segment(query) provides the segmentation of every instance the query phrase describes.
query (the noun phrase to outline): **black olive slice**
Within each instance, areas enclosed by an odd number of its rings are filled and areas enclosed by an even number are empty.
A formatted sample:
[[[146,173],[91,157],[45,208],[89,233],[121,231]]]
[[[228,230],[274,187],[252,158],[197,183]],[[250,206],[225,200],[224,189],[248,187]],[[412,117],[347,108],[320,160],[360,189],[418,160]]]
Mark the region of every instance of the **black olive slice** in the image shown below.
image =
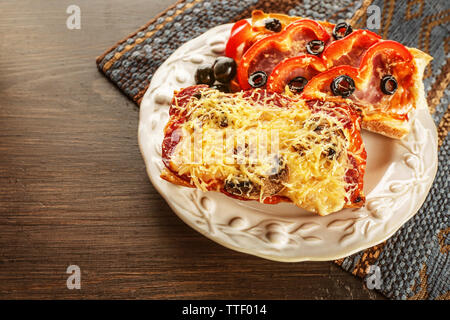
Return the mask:
[[[271,31],[276,32],[280,32],[282,28],[282,24],[281,23],[278,19],[272,18],[271,19],[267,19],[265,22],[265,28]]]
[[[334,38],[337,40],[341,39],[350,34],[353,30],[350,24],[349,24],[345,22],[341,22],[337,24],[336,24],[335,28],[334,28],[332,33]]]
[[[210,66],[206,65],[202,65],[197,68],[195,75],[195,80],[196,84],[202,84],[213,85],[215,81],[214,72],[212,68]]]
[[[345,98],[351,95],[355,90],[355,84],[354,80],[350,77],[346,75],[341,75],[337,77],[331,82],[331,89],[334,95],[339,96]]]
[[[360,202],[361,200],[362,202],[362,198],[359,196],[357,196],[353,202],[356,203]]]
[[[254,88],[259,88],[264,86],[267,82],[267,74],[263,71],[256,71],[250,75],[248,79],[248,83]]]
[[[301,76],[293,78],[288,84],[289,88],[292,92],[298,93],[301,93],[308,82],[309,81],[305,78]]]
[[[398,87],[398,84],[396,78],[391,75],[385,75],[381,80],[380,86],[383,93],[387,95],[391,95],[395,93]]]
[[[323,52],[324,48],[325,45],[323,41],[319,40],[311,40],[313,41],[309,41],[306,45],[307,52],[312,55],[319,55]]]

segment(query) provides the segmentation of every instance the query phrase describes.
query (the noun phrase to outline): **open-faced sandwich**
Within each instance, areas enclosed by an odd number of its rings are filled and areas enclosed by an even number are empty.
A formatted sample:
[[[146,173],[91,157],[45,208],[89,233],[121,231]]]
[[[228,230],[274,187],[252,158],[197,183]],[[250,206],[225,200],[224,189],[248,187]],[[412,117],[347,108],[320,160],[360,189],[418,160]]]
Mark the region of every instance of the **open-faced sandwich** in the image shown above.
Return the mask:
[[[345,103],[297,99],[259,89],[228,93],[204,86],[193,86],[180,91],[174,97],[170,111],[171,117],[166,127],[162,150],[163,160],[167,168],[161,177],[173,183],[199,188],[204,191],[219,191],[241,200],[254,200],[271,204],[288,201],[308,210],[324,215],[349,207],[360,207],[365,202],[362,190],[366,156],[360,133],[360,115],[355,109]]]
[[[351,26],[345,22],[336,24],[299,18],[265,14],[260,11],[254,11],[251,22],[243,19],[234,25],[226,49],[226,55],[236,60],[238,67],[237,77],[240,88],[245,90],[252,87],[251,78],[262,75],[267,81],[260,81],[259,85],[273,91],[282,93],[287,89],[291,92],[302,95],[307,98],[330,99],[338,98],[351,100],[355,106],[361,109],[363,118],[362,127],[389,137],[401,139],[409,133],[412,114],[423,92],[422,77],[425,66],[433,59],[419,50],[406,47],[396,41],[384,40],[376,34],[367,30],[353,30]]]
[[[363,182],[366,160],[366,153],[360,132],[361,127],[392,138],[401,139],[409,133],[411,118],[423,92],[422,74],[431,57],[416,49],[407,48],[399,43],[382,39],[376,34],[366,30],[354,30],[345,22],[335,24],[296,17],[254,11],[251,20],[240,20],[233,25],[224,57],[219,57],[212,66],[201,66],[194,75],[198,85],[183,89],[175,93],[170,110],[170,119],[165,128],[162,148],[165,167],[161,177],[174,184],[198,188],[204,191],[218,191],[240,200],[254,200],[264,203],[290,202],[309,211],[325,215],[350,207],[364,206]]]

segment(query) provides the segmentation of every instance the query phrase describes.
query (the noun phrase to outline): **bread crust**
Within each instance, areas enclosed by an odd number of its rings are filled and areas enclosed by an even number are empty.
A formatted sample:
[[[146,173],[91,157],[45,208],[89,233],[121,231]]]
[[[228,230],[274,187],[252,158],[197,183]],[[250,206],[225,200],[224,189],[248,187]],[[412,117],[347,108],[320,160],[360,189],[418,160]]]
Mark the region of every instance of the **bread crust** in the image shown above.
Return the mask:
[[[397,139],[401,139],[408,135],[410,130],[410,123],[405,121],[393,119],[363,119],[362,124],[362,128],[367,130],[373,132],[392,138]]]

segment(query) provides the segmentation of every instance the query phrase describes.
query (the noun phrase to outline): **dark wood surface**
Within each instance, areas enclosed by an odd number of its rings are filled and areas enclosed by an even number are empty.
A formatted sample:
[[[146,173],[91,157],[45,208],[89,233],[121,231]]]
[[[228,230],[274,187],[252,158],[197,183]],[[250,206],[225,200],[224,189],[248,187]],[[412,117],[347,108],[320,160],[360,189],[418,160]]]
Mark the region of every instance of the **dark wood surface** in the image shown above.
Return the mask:
[[[67,30],[66,25],[66,9],[73,1],[0,0],[0,298],[14,299],[19,298],[136,298],[157,299],[188,298],[235,299],[376,299],[383,296],[364,287],[362,281],[347,273],[331,262],[278,263],[231,251],[207,239],[191,229],[176,217],[148,180],[137,142],[138,108],[123,95],[96,70],[95,58],[117,41],[135,30],[174,1],[137,0],[129,1],[110,0],[74,1],[81,7],[81,30]],[[71,263],[81,267],[81,290],[67,290],[66,285],[66,269]]]

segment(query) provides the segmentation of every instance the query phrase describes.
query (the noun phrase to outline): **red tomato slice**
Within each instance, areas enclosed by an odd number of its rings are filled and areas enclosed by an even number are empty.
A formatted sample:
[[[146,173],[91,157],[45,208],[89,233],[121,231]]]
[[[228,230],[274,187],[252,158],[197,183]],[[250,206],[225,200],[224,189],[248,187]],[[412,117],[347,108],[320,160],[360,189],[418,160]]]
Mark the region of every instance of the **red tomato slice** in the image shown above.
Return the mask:
[[[360,80],[359,82],[359,69],[349,66],[337,66],[319,74],[312,78],[305,87],[301,97],[305,99],[323,99],[327,97],[333,97],[334,95],[331,89],[331,84],[335,78],[342,75],[346,75],[353,79],[357,91]]]
[[[364,104],[369,104],[378,109],[389,111],[390,115],[400,119],[407,119],[407,115],[411,109],[415,107],[414,102],[415,100],[411,89],[414,85],[414,81],[413,76],[415,72],[415,64],[412,55],[406,47],[395,41],[386,40],[377,43],[370,47],[362,57],[359,71],[361,81],[358,90],[355,94],[355,99]],[[394,76],[397,82],[397,90],[391,95],[384,94],[381,88],[381,81],[383,77],[388,75]]]
[[[281,22],[282,26],[282,31],[287,26],[293,22],[304,19],[304,18],[296,16],[289,16],[284,14],[280,14],[268,13],[267,14],[260,10],[253,10],[252,13],[252,22],[251,22],[254,31],[260,31],[267,32],[267,29],[265,29],[265,24],[264,22],[268,19],[272,18],[277,19]],[[331,35],[334,28],[336,25],[325,21],[316,21],[321,25],[327,30],[327,32]]]
[[[306,78],[308,81],[316,75],[326,70],[326,66],[322,59],[312,55],[302,55],[297,57],[286,59],[279,63],[273,70],[267,82],[267,89],[274,92],[280,93],[284,92],[286,86],[293,79],[300,76]]]
[[[226,45],[225,51],[225,55],[236,60],[238,60],[244,51],[247,42],[251,40],[256,34],[252,31],[252,27],[248,21],[244,19],[237,22],[233,25],[231,32],[230,37]]]
[[[369,62],[378,54],[382,53],[388,55],[394,59],[393,62],[401,60],[404,61],[409,61],[409,62],[413,60],[413,56],[405,46],[395,41],[389,40],[384,40],[372,46],[366,51],[361,60],[360,70],[361,70],[370,65]]]
[[[245,19],[237,21],[233,26],[226,46],[225,55],[234,59],[238,62],[245,51],[256,41],[274,34],[274,32],[265,28],[265,21],[268,19],[278,19],[280,22],[283,30],[292,22],[301,19],[300,17],[293,17],[281,14],[266,14],[259,10],[254,10],[252,13],[251,23]]]
[[[380,41],[369,48],[362,57],[359,69],[349,66],[340,66],[332,68],[325,72],[319,74],[311,79],[304,89],[301,97],[308,98],[318,98],[335,97],[331,89],[331,84],[336,77],[340,75],[347,75],[353,79],[355,83],[355,91],[348,98],[360,105],[370,107],[365,110],[366,114],[373,110],[378,113],[381,112],[391,117],[402,120],[407,120],[409,111],[414,107],[414,94],[411,89],[414,85],[413,76],[415,72],[415,66],[413,57],[406,47],[394,41]],[[392,94],[387,94],[382,91],[381,86],[381,82],[384,76],[393,76],[397,83],[397,90]]]
[[[238,68],[238,79],[241,89],[247,90],[251,88],[248,82],[248,76],[256,71],[263,71],[268,75],[270,75],[275,66],[284,59],[293,57],[307,53],[306,48],[306,43],[312,40],[320,40],[326,42],[329,40],[330,36],[324,27],[315,21],[307,19],[302,19],[292,23],[283,31],[277,34],[265,38],[254,43],[244,54]]]
[[[327,46],[322,54],[322,58],[326,61],[328,68],[341,65],[347,65],[355,67],[359,67],[361,58],[363,54],[368,48],[381,39],[379,35],[367,30],[356,30],[344,38],[333,42],[328,46]]]

